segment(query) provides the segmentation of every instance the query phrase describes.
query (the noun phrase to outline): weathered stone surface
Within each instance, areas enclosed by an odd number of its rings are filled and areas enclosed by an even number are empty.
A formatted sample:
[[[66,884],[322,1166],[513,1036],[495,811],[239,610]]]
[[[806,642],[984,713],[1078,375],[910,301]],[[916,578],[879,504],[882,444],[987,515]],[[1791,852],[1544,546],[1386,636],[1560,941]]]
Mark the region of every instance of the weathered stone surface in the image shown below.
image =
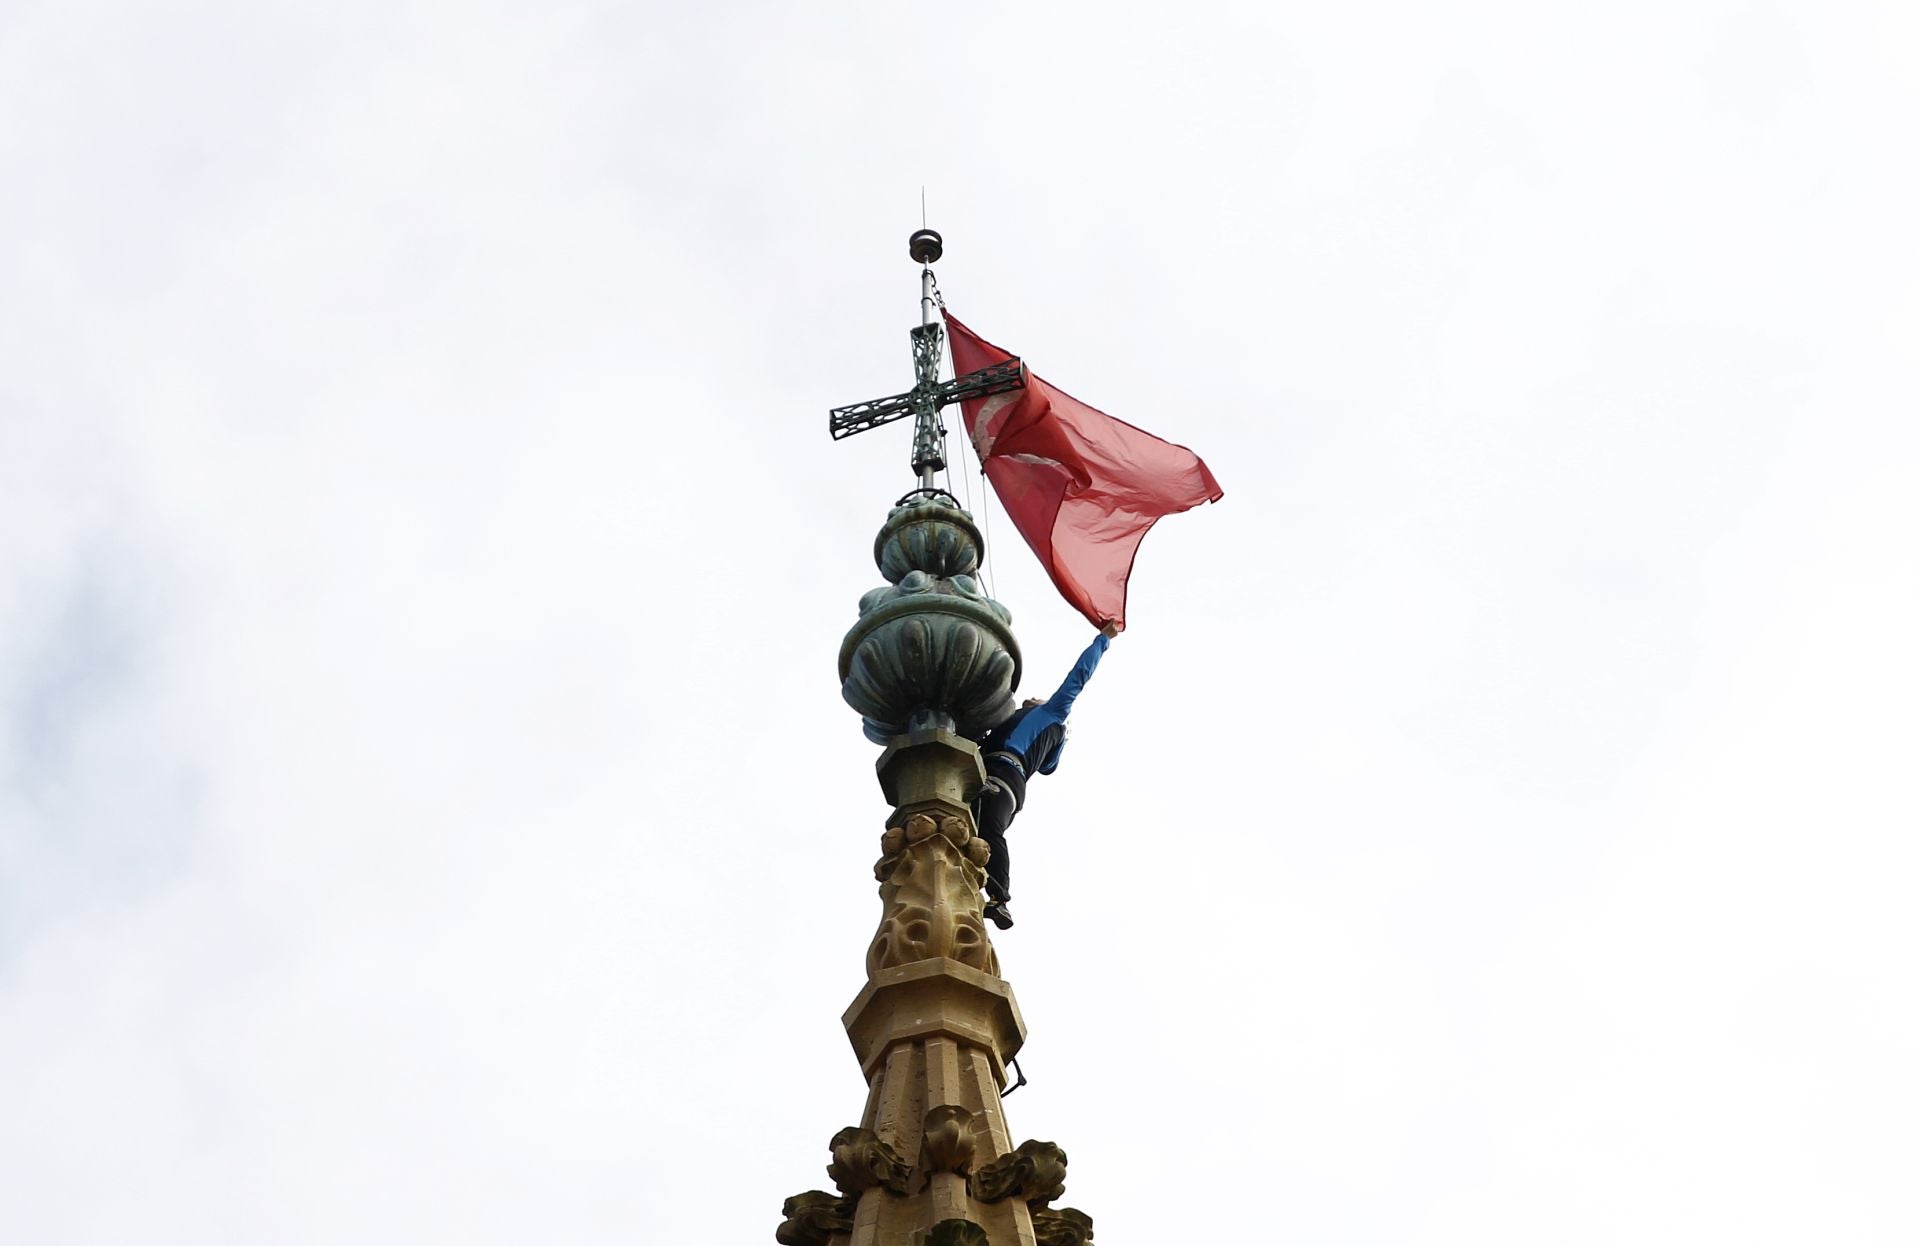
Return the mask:
[[[832,1159],[826,1173],[844,1196],[855,1197],[869,1188],[881,1188],[896,1193],[905,1193],[911,1178],[911,1167],[871,1130],[859,1127],[848,1127],[835,1134],[830,1144]]]
[[[978,1048],[990,1058],[994,1075],[1004,1085],[1006,1061],[1017,1053],[1025,1038],[1025,1027],[1009,986],[999,978],[950,959],[927,959],[872,972],[868,983],[843,1015],[843,1023],[868,1079],[875,1077],[891,1047],[905,1041],[942,1036]]]
[[[1093,1223],[1091,1217],[1073,1208],[1050,1209],[1036,1206],[1031,1211],[1032,1222],[1038,1246],[1086,1246],[1093,1240]]]
[[[991,1246],[986,1230],[979,1224],[961,1219],[948,1219],[935,1224],[924,1237],[925,1246]]]
[[[965,1176],[971,1171],[976,1151],[975,1118],[971,1111],[958,1105],[947,1104],[934,1107],[925,1116],[918,1165],[924,1174],[953,1173]]]
[[[783,1206],[784,1221],[776,1230],[775,1237],[780,1246],[830,1246],[830,1238],[835,1234],[851,1233],[853,1226],[853,1202],[823,1191],[812,1190],[787,1198]]]
[[[889,583],[866,594],[838,655],[843,698],[863,715],[868,736],[886,747],[875,768],[891,808],[875,870],[884,910],[868,954],[868,981],[842,1018],[869,1087],[861,1124],[835,1134],[828,1173],[840,1194],[811,1191],[790,1200],[776,1239],[784,1246],[1086,1246],[1093,1222],[1073,1209],[1049,1209],[1064,1190],[1066,1155],[1050,1143],[1030,1141],[1013,1150],[1001,1104],[1010,1059],[1020,1050],[1026,1030],[983,923],[981,887],[991,848],[975,831],[970,805],[986,778],[975,737],[1012,711],[1021,663],[1008,612],[975,580],[983,546],[970,516],[946,495],[920,491],[895,508],[874,543],[875,560]]]
[[[1015,1197],[1033,1204],[1045,1205],[1063,1194],[1067,1165],[1066,1152],[1052,1142],[1027,1140],[1011,1153],[976,1171],[970,1184],[973,1196],[987,1203]]]
[[[946,958],[989,974],[997,974],[998,963],[983,920],[981,888],[985,874],[964,849],[972,834],[965,818],[913,815],[903,826],[904,847],[875,865],[884,909],[866,961],[869,974],[923,960]]]
[[[884,796],[900,813],[922,810],[950,813],[965,813],[985,779],[985,769],[977,746],[971,741],[945,730],[930,730],[892,738],[875,765]]]

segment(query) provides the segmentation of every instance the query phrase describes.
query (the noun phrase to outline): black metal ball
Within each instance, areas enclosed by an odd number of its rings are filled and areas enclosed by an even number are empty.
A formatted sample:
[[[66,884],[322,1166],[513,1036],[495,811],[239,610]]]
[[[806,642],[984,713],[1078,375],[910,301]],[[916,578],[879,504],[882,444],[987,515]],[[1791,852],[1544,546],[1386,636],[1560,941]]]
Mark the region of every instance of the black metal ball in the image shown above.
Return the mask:
[[[943,244],[940,234],[930,229],[922,229],[911,235],[909,242],[910,255],[915,261],[924,265],[937,261],[943,253]]]

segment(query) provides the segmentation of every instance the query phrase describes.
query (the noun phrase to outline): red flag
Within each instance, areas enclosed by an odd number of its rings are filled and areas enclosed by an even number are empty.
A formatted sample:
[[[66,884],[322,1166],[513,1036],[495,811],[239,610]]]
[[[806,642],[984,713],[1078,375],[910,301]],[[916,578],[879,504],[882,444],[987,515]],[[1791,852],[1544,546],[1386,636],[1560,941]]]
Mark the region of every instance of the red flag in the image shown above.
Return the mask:
[[[1124,629],[1127,582],[1139,543],[1158,519],[1222,497],[1222,491],[1198,455],[1096,410],[1029,373],[1024,389],[962,402],[967,430],[997,496],[1065,599],[1098,628],[1112,623]],[[948,312],[956,376],[1014,358],[1007,352],[981,339]]]

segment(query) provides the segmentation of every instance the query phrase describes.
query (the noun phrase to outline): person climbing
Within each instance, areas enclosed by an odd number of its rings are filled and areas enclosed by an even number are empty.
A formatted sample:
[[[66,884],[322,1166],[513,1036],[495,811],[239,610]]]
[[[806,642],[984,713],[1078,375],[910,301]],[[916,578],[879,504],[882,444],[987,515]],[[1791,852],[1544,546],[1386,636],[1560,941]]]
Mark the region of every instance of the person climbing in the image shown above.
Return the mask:
[[[1058,690],[1048,700],[1030,699],[986,734],[979,743],[988,776],[975,801],[974,814],[979,834],[987,840],[991,850],[987,873],[985,916],[1003,931],[1014,924],[1008,908],[1010,897],[1010,867],[1005,836],[1015,815],[1023,808],[1027,781],[1034,774],[1053,774],[1065,745],[1067,716],[1119,628],[1110,622],[1085,650]]]

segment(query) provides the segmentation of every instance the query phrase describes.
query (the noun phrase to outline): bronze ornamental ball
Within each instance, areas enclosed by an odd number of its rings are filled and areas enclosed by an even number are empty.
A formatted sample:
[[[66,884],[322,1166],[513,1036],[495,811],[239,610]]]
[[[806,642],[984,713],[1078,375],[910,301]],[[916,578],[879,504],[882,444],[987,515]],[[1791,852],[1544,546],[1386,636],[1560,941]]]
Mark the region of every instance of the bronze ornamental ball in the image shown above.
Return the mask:
[[[930,229],[922,229],[911,235],[909,242],[910,255],[918,263],[928,265],[938,260],[943,255],[943,245],[941,235],[937,232]]]

